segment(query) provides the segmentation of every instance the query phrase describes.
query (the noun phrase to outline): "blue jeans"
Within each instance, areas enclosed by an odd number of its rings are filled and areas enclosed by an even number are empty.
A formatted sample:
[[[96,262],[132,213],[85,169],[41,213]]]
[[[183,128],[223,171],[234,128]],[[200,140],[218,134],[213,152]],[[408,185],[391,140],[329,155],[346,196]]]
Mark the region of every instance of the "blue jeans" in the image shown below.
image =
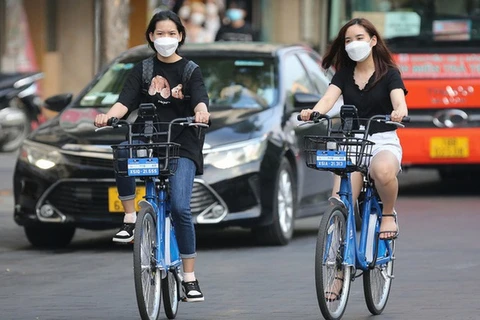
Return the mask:
[[[196,241],[195,230],[192,218],[190,205],[196,168],[195,164],[191,159],[185,158],[179,158],[176,173],[169,177],[170,189],[170,200],[172,217],[180,253],[182,258],[192,258],[196,256]],[[127,177],[116,175],[116,182],[120,200],[131,200],[135,198],[136,183],[134,177]],[[117,157],[128,158],[128,150],[120,150]],[[141,143],[138,140],[133,143]],[[121,144],[126,144],[126,141]]]

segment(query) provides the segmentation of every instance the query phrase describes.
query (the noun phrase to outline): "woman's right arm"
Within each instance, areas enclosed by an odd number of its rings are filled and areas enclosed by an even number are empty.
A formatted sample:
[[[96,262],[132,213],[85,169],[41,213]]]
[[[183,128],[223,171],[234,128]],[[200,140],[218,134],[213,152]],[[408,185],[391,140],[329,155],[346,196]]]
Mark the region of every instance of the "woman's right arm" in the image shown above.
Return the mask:
[[[120,102],[116,102],[110,109],[106,114],[100,114],[96,115],[94,124],[98,127],[102,127],[107,125],[107,122],[109,118],[115,117],[119,119],[123,118],[128,111],[128,108]]]
[[[129,74],[127,78],[117,101],[109,110],[106,114],[98,114],[95,118],[94,124],[98,127],[102,127],[107,125],[108,119],[115,117],[121,119],[126,115],[129,110],[127,106],[138,106],[140,99],[142,80],[142,62],[136,64]]]
[[[302,121],[306,121],[310,120],[310,115],[315,111],[321,114],[326,114],[332,109],[334,105],[341,95],[342,93],[341,89],[334,84],[330,84],[325,94],[316,104],[313,109],[303,109],[300,114]]]

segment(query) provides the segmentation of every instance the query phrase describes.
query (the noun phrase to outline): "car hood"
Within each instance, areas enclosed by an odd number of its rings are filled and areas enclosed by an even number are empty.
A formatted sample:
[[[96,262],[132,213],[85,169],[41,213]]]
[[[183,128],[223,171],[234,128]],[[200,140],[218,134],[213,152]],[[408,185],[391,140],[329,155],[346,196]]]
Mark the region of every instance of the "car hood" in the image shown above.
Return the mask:
[[[106,109],[90,108],[69,108],[50,121],[42,125],[30,136],[30,140],[41,143],[63,147],[67,144],[80,145],[109,145],[117,143],[125,139],[126,129],[118,129],[114,130],[106,128],[96,132],[93,120],[97,114],[106,112]],[[262,135],[264,131],[264,125],[272,115],[272,109],[228,109],[211,111],[211,125],[207,130],[205,141],[205,148],[212,148],[223,145],[247,140]]]

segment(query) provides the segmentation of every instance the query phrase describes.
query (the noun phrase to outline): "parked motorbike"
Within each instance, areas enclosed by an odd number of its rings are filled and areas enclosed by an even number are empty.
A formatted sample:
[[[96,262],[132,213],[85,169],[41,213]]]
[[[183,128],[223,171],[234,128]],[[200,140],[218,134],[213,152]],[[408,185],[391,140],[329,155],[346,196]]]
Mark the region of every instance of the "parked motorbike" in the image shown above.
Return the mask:
[[[38,125],[41,114],[41,108],[42,102],[37,93],[36,81],[44,77],[42,72],[32,72],[30,73],[0,73],[0,152],[8,152],[13,151],[19,148],[24,140],[36,125]]]

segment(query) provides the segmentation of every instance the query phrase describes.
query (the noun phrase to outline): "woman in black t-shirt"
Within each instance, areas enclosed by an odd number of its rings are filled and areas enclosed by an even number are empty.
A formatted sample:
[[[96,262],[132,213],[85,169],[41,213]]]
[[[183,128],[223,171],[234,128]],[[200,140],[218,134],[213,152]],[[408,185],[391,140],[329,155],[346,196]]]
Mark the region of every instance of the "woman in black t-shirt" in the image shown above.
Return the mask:
[[[176,14],[171,11],[160,11],[153,16],[146,30],[146,39],[152,49],[156,53],[153,64],[153,78],[146,85],[142,79],[143,72],[142,63],[137,64],[127,78],[118,100],[106,114],[97,115],[95,119],[95,125],[99,127],[106,126],[110,117],[123,118],[127,113],[137,109],[142,102],[151,102],[156,105],[157,115],[160,121],[167,122],[177,118],[194,116],[197,123],[208,123],[210,115],[208,111],[208,97],[200,69],[196,67],[186,84],[182,84],[182,76],[188,61],[177,54],[177,48],[184,43],[186,35],[185,28]],[[203,140],[199,138],[194,127],[188,127],[172,132],[172,141],[181,144],[180,153],[176,174],[169,178],[171,195],[171,212],[175,224],[178,244],[183,263],[183,283],[187,301],[203,301],[204,297],[200,289],[194,273],[194,267],[196,254],[195,231],[191,215],[190,202],[192,193],[195,174],[201,174],[203,170]],[[112,241],[127,243],[133,240],[136,217],[135,204],[135,177],[122,177],[117,175],[116,179],[119,196],[125,211],[124,224],[114,237]],[[190,100],[184,99],[189,94]]]
[[[392,121],[401,121],[408,113],[405,97],[407,93],[398,69],[387,47],[376,29],[371,22],[362,18],[357,18],[350,21],[342,27],[323,59],[322,66],[326,69],[333,65],[337,71],[326,93],[313,109],[306,109],[301,111],[302,120],[308,120],[313,110],[325,115],[331,108],[342,94],[345,105],[356,105],[360,119],[382,114],[390,114]],[[396,131],[396,126],[378,123],[372,124],[369,139],[375,142],[368,174],[375,180],[375,185],[383,204],[383,216],[381,224],[379,237],[383,239],[392,239],[398,235],[398,227],[394,207],[398,192],[398,186],[397,175],[401,168],[402,149]],[[360,173],[356,172],[352,176],[353,197],[355,202],[360,192],[363,178]],[[332,200],[338,200],[339,179],[336,177]]]

